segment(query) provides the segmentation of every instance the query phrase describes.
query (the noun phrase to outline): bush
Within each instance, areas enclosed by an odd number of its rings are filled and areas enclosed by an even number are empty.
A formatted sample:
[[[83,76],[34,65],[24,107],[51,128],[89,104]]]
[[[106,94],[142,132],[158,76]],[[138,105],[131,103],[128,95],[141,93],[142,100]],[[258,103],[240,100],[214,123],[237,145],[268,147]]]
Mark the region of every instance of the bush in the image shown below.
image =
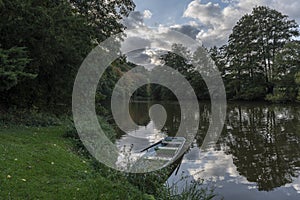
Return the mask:
[[[274,94],[269,94],[266,96],[266,100],[274,103],[282,103],[287,101],[287,99],[285,97],[284,93],[278,93]]]
[[[75,150],[77,153],[85,155],[89,157],[89,154],[86,149],[82,142],[78,133],[75,127],[73,120],[66,120],[64,124],[67,128],[67,129],[64,135],[65,138],[70,138],[73,140],[75,148]],[[110,124],[106,122],[106,120],[102,117],[98,116],[98,120],[100,124],[102,129],[108,138],[113,142],[115,142],[116,138],[116,133],[115,131]]]
[[[289,92],[284,88],[274,88],[274,94],[269,94],[266,96],[266,100],[274,103],[284,103],[288,101],[292,101],[292,97],[291,99],[288,94]]]
[[[60,118],[55,115],[48,113],[42,113],[35,110],[23,110],[19,111],[15,110],[9,110],[7,111],[1,111],[0,120],[0,124],[5,126],[16,125],[20,125],[36,127],[42,127],[51,126],[62,125],[62,121],[64,121],[64,120],[61,116]]]
[[[196,179],[198,180],[193,180],[191,183],[185,182],[185,186],[179,193],[179,190],[176,184],[176,183],[168,187],[167,193],[166,193],[164,198],[162,199],[179,200],[210,200],[217,196],[214,192],[214,188],[207,186],[203,186],[203,180],[201,179]],[[187,177],[183,177],[183,180],[189,178]]]

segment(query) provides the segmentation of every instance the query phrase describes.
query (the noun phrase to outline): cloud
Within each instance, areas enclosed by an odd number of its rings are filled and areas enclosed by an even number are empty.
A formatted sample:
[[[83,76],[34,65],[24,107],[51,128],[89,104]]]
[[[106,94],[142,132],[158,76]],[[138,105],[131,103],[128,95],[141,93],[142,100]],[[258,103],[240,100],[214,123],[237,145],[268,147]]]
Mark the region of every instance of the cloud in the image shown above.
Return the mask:
[[[147,69],[151,69],[157,66],[163,65],[163,63],[161,59],[161,56],[167,53],[166,51],[157,50],[148,48],[144,48],[146,49],[141,49],[129,52],[127,55],[127,60],[137,65],[143,66]]]
[[[152,12],[149,10],[145,10],[143,13],[143,17],[146,19],[150,19],[152,16]]]
[[[132,29],[136,28],[143,27],[145,26],[144,21],[144,19],[151,19],[152,15],[151,11],[149,10],[145,10],[144,12],[136,11],[131,12],[128,17],[123,20],[122,22],[127,28]]]
[[[184,25],[175,25],[170,27],[171,30],[177,31],[186,35],[194,39],[196,39],[199,32],[200,32],[200,29],[196,24],[192,25],[186,24]]]
[[[132,12],[128,18],[124,20],[123,24],[130,29],[139,28],[139,30],[137,34],[132,35],[130,45],[135,45],[140,46],[141,43],[150,48],[153,46],[170,46],[165,42],[172,38],[172,34],[169,34],[170,30],[174,30],[184,34],[203,43],[205,47],[220,46],[226,44],[234,26],[241,17],[247,13],[250,13],[255,6],[262,5],[275,9],[287,15],[292,19],[296,19],[297,22],[300,23],[300,1],[290,0],[280,1],[282,0],[220,0],[220,4],[210,2],[206,3],[200,0],[193,0],[187,7],[183,14],[184,19],[190,19],[190,22],[186,22],[185,24],[176,24],[171,26],[167,25],[159,25],[158,30],[165,33],[162,38],[155,38],[157,34],[151,30],[145,25],[144,20],[152,18],[152,12],[149,10],[145,10],[141,12],[137,11]],[[141,57],[148,62],[152,59],[141,54]],[[151,61],[155,63],[156,58]],[[137,56],[135,59],[139,59]],[[143,60],[139,60],[140,63]]]
[[[194,52],[202,43],[197,42],[189,37],[177,31],[172,30],[172,28],[161,25],[157,28],[149,28],[144,24],[135,29],[127,29],[125,32],[126,36],[121,44],[121,52],[127,52],[127,60],[138,65],[144,66],[148,69],[151,69],[155,67],[163,64],[160,59],[162,55],[167,53],[167,51],[172,49],[172,45],[176,43],[180,43],[186,46],[190,52]],[[186,30],[196,30],[196,28],[191,25],[181,27],[181,26],[172,27],[177,29]],[[136,51],[128,52],[134,49]],[[195,31],[194,36],[197,35]],[[189,28],[183,28],[187,26]]]
[[[132,29],[137,28],[143,26],[144,26],[144,16],[141,12],[137,11],[132,11],[134,12],[131,12],[129,16],[122,21],[123,25],[129,29]]]
[[[127,59],[128,61],[136,64],[139,65],[143,66],[148,64],[150,63],[150,59],[148,55],[143,52],[146,50],[142,49],[140,50],[138,50],[130,52],[127,55]]]
[[[201,4],[201,1],[192,1],[188,6],[187,10],[185,11],[183,16],[185,17],[189,17],[197,19],[199,19],[203,24],[212,26],[220,23],[216,19],[222,18],[221,7],[218,5],[220,4],[214,4],[210,2],[206,4]]]
[[[253,7],[261,5],[270,7],[279,11],[287,15],[292,19],[296,19],[299,24],[300,20],[300,1],[290,0],[283,1],[279,0],[222,0],[222,2],[228,4],[224,7],[222,7],[218,4],[208,3],[204,3],[200,0],[194,0],[189,4],[187,8],[184,12],[183,17],[187,18],[191,18],[197,20],[205,26],[202,30],[198,33],[197,38],[201,40],[205,46],[220,46],[224,44],[228,41],[228,37],[231,33],[232,29],[236,23],[243,15],[252,11]]]

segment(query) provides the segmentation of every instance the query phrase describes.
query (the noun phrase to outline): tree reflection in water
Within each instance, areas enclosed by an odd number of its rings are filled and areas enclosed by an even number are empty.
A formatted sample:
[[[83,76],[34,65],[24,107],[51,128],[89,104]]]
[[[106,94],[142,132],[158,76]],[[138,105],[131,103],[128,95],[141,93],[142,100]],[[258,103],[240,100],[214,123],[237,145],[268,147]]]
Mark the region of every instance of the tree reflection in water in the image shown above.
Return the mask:
[[[300,168],[300,108],[296,105],[270,105],[263,103],[230,103],[228,106],[226,123],[218,143],[214,147],[214,151],[222,151],[231,156],[239,174],[244,177],[250,182],[256,183],[258,190],[269,191],[292,182],[295,178],[299,176]],[[180,123],[180,108],[178,104],[169,102],[167,103],[161,103],[164,107],[167,113],[167,118],[166,123],[162,131],[167,133],[172,136],[176,134]],[[148,110],[155,102],[133,103],[130,107],[130,113],[134,121],[143,128],[150,123],[150,119],[148,115]],[[194,146],[201,146],[203,139],[208,128],[210,115],[210,103],[200,103],[200,119],[199,132],[195,140]],[[161,123],[153,121],[154,125]]]
[[[299,108],[286,106],[265,106],[255,104],[242,106],[238,105],[230,105],[226,124],[227,128],[224,129],[224,133],[220,143],[225,143],[228,147],[226,153],[232,154],[234,163],[237,167],[240,174],[247,178],[248,181],[257,183],[258,189],[268,191],[292,182],[292,178],[299,176],[300,159],[299,116]]]

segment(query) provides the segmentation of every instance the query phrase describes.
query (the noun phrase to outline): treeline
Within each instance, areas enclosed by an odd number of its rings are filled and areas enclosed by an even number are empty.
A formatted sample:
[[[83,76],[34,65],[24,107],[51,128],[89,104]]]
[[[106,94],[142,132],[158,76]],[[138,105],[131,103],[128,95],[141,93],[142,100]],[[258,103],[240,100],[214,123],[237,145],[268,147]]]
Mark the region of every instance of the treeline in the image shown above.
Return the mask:
[[[210,55],[221,73],[226,88],[227,98],[234,100],[265,100],[277,102],[300,101],[300,42],[294,39],[299,36],[298,25],[294,20],[289,20],[287,16],[267,7],[260,6],[253,9],[252,13],[244,15],[237,23],[233,29],[227,44],[219,48],[214,47],[209,50]],[[195,59],[199,59],[199,52],[191,53],[185,48],[180,45],[173,45],[173,52],[162,57],[166,65],[172,67],[182,73],[187,79],[193,87],[199,99],[209,99],[209,93],[205,83],[200,75],[191,64]],[[156,85],[152,85],[150,94],[147,96],[157,99],[175,99],[174,95],[168,89]],[[186,56],[190,59],[184,59],[176,54],[177,51]],[[137,92],[139,94],[145,94],[145,88]]]
[[[1,65],[0,76],[0,91],[1,95],[0,100],[2,108],[18,107],[43,109],[50,111],[55,109],[70,108],[72,91],[74,80],[80,65],[89,52],[98,44],[112,35],[122,32],[125,28],[120,21],[124,17],[134,10],[135,6],[132,0],[120,0],[114,1],[96,0],[0,0],[0,30],[1,34],[0,41],[0,61]],[[102,99],[109,95],[113,84],[121,74],[122,68],[118,67],[125,59],[121,58],[115,62],[102,79],[99,89],[97,99]]]
[[[113,1],[109,3],[105,0],[46,0],[42,1],[34,0],[1,0],[0,5],[0,29],[1,33],[0,42],[0,108],[32,108],[49,111],[66,109],[70,109],[72,92],[74,80],[80,65],[89,52],[98,44],[112,35],[122,32],[126,27],[119,21],[134,10],[135,6],[132,0]],[[220,71],[225,84],[228,99],[249,100],[260,100],[264,99],[278,102],[295,101],[300,100],[299,90],[300,84],[300,42],[294,39],[299,35],[298,26],[295,21],[275,10],[265,7],[255,7],[252,13],[242,17],[235,26],[229,38],[228,44],[219,48],[215,47],[209,50],[211,57],[215,62]],[[181,45],[173,44],[174,51],[162,56],[165,64],[177,70],[186,77],[193,87],[199,99],[209,99],[209,93],[201,75],[191,66],[191,61],[201,54],[201,48],[193,54]],[[113,63],[99,82],[98,92],[95,100],[99,102],[110,97],[115,84],[123,73],[135,66],[126,62],[126,58],[122,57]],[[159,100],[176,99],[171,91],[161,86],[155,85],[147,85],[136,92],[134,98],[138,99],[148,97]],[[188,59],[184,59],[175,53],[184,54]]]

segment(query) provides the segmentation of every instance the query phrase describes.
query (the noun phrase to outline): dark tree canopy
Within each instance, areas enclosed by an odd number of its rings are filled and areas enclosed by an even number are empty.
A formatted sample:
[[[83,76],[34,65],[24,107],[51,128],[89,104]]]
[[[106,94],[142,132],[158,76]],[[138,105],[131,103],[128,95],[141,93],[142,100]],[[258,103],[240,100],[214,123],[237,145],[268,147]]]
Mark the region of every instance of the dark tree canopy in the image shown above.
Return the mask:
[[[31,72],[26,72],[25,69],[27,65],[30,61],[27,55],[25,48],[19,47],[12,47],[11,49],[5,50],[0,48],[0,61],[1,65],[0,82],[0,92],[9,90],[23,80],[30,79],[36,78],[36,74],[30,73]]]
[[[214,59],[217,65],[222,72],[226,87],[228,97],[234,99],[255,100],[260,99],[264,99],[267,94],[273,94],[277,81],[277,75],[278,66],[276,57],[278,53],[282,51],[286,44],[292,41],[294,37],[299,36],[298,27],[297,23],[281,13],[275,10],[264,6],[254,7],[252,13],[244,15],[237,23],[233,29],[232,33],[229,38],[228,45],[221,47],[218,52],[215,48],[215,54]]]
[[[122,32],[125,28],[121,23],[120,19],[127,16],[135,7],[134,3],[130,0],[123,1],[119,0],[108,3],[104,0],[90,0],[78,1],[74,0],[70,1],[64,0],[3,0],[0,6],[0,12],[1,16],[0,23],[1,39],[0,37],[1,59],[1,81],[7,85],[1,86],[1,90],[6,89],[1,96],[1,102],[7,105],[16,105],[24,107],[32,107],[32,105],[39,107],[49,108],[58,105],[70,105],[74,78],[81,63],[94,46],[111,35]],[[107,76],[107,80],[112,79]]]
[[[228,49],[229,64],[228,69],[233,80],[232,87],[235,91],[234,93],[237,98],[250,99],[255,99],[263,96],[265,92],[272,92],[272,82],[274,79],[274,66],[276,54],[279,50],[283,48],[285,43],[291,40],[293,36],[297,36],[299,34],[297,30],[298,26],[294,20],[289,20],[288,17],[275,10],[265,7],[260,6],[254,8],[251,14],[247,14],[241,18],[233,29],[233,31],[229,38]]]

